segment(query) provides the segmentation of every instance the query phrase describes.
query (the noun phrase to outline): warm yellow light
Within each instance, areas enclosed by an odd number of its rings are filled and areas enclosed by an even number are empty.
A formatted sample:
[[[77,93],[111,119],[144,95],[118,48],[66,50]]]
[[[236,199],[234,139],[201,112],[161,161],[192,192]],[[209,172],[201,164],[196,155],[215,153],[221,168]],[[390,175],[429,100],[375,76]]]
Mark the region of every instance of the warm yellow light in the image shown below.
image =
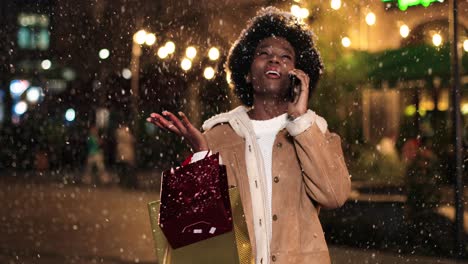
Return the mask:
[[[162,59],[166,58],[168,55],[169,54],[167,49],[164,45],[162,48],[161,46],[158,50],[157,55]]]
[[[442,36],[439,34],[437,33],[433,35],[432,40],[433,44],[438,47],[439,46],[442,44]]]
[[[215,73],[214,69],[211,67],[206,67],[204,71],[204,77],[207,79],[212,79],[214,77]]]
[[[291,8],[291,12],[294,16],[299,17],[300,13],[300,9],[302,9],[297,5],[292,5]]]
[[[400,28],[400,35],[404,38],[408,37],[410,30],[408,26],[406,25],[402,25]]]
[[[349,48],[351,44],[351,40],[347,37],[343,37],[341,43],[342,41],[342,45],[347,48],[348,46]]]
[[[309,10],[306,8],[301,8],[300,14],[300,18],[306,19],[305,18],[309,17]]]
[[[301,8],[300,6],[296,5],[292,5],[291,8],[291,13],[295,16],[299,18],[304,19],[308,17],[309,15],[309,10],[306,8]]]
[[[232,79],[231,78],[231,73],[232,72],[228,71],[226,73],[226,80],[228,84],[231,84]]]
[[[421,100],[421,102],[419,104],[419,108],[425,110],[431,111],[434,110],[435,106],[433,101],[429,100]]]
[[[154,44],[156,40],[156,38],[155,34],[151,33],[147,33],[149,34],[146,34],[145,39],[145,43],[150,46]]]
[[[194,59],[197,53],[197,51],[195,47],[191,46],[186,49],[186,54],[187,58],[191,59],[192,60]]]
[[[406,116],[413,116],[416,112],[416,106],[414,105],[409,105],[405,108],[404,112]]]
[[[208,56],[210,60],[216,60],[218,59],[220,54],[218,49],[216,47],[212,47],[212,49],[211,47],[208,53]]]
[[[371,26],[375,24],[376,22],[376,17],[374,13],[373,12],[369,12],[366,16],[365,20],[368,25]]]
[[[168,41],[167,43],[166,41],[165,47],[168,53],[169,54],[170,54],[174,53],[175,49],[175,45],[174,42],[170,41]]]
[[[468,113],[468,103],[464,103],[462,106],[461,110],[463,115],[467,115]]]
[[[192,62],[187,58],[184,58],[181,62],[181,67],[184,71],[188,71],[191,67],[192,66]]]
[[[340,9],[341,5],[341,0],[331,0],[331,8],[335,10],[336,10]]]
[[[144,30],[140,30],[134,34],[133,39],[137,44],[141,44],[140,45],[145,43],[146,39],[147,32]]]
[[[468,52],[468,39],[466,40],[464,40],[463,45],[464,51],[467,52]]]

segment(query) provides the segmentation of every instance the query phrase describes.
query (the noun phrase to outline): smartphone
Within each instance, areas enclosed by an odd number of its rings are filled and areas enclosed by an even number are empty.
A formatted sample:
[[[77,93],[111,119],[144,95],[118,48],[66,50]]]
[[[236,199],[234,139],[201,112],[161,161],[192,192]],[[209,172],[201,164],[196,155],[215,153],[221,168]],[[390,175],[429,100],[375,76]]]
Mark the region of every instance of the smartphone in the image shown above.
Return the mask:
[[[292,103],[296,97],[296,92],[301,89],[297,89],[300,85],[300,81],[295,75],[291,74],[289,76],[290,81],[289,90],[289,99]]]

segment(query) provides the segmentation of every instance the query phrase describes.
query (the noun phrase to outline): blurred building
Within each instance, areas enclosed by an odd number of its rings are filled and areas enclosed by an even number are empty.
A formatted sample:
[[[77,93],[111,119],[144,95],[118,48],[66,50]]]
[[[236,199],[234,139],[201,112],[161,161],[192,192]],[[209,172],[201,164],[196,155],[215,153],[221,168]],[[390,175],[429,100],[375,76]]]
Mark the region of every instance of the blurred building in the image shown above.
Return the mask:
[[[37,127],[37,133],[45,135],[35,140],[41,141],[54,131],[57,139],[44,145],[57,145],[59,150],[48,150],[55,153],[70,153],[70,148],[64,142],[76,142],[75,146],[79,146],[88,125],[95,122],[108,135],[107,130],[115,128],[117,124],[137,119],[148,134],[155,133],[150,127],[144,127],[144,118],[150,111],[175,110],[184,109],[197,125],[213,113],[224,111],[238,103],[232,94],[223,66],[230,47],[248,20],[261,6],[273,5],[301,16],[316,31],[319,47],[328,63],[326,68],[345,79],[343,85],[356,86],[363,99],[362,116],[365,137],[377,141],[383,136],[397,132],[405,121],[405,112],[410,125],[416,125],[413,121],[434,110],[447,114],[450,71],[450,56],[446,45],[449,41],[448,24],[449,9],[448,2],[429,1],[430,6],[422,6],[419,1],[410,1],[415,6],[398,6],[406,1],[387,0],[377,1],[337,0],[303,1],[257,0],[200,1],[74,0],[67,1],[49,0],[0,1],[0,50],[0,123],[13,128],[5,138],[17,137],[14,131]],[[354,74],[346,75],[335,66],[338,61],[364,53],[367,72],[358,67]],[[468,2],[459,2],[460,38],[467,50]],[[30,149],[31,144],[27,137],[16,141],[10,148]],[[144,29],[146,38],[139,45],[136,41],[136,33]],[[379,92],[379,90],[394,89],[397,93]],[[468,100],[463,106],[468,114]],[[360,93],[363,88],[374,91]]]

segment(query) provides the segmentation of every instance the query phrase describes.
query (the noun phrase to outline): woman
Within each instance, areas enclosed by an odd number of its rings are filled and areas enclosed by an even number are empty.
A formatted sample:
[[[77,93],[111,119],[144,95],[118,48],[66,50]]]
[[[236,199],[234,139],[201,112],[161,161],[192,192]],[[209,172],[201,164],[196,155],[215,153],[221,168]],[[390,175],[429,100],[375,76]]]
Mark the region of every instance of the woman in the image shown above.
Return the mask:
[[[153,112],[147,121],[183,137],[196,152],[191,161],[203,158],[207,151],[219,152],[227,169],[229,185],[236,185],[240,192],[253,251],[257,263],[330,263],[329,254],[318,215],[319,208],[338,208],[345,202],[350,190],[350,178],[343,157],[339,135],[328,132],[326,121],[307,108],[310,93],[315,88],[323,67],[320,57],[314,45],[312,32],[292,15],[271,7],[263,9],[249,23],[231,49],[227,64],[230,71],[237,95],[244,104],[229,112],[212,117],[203,124],[204,134],[194,128],[184,113],[179,112],[180,118],[165,110],[161,115]],[[292,87],[295,92],[291,94],[290,75],[299,80],[299,85]]]

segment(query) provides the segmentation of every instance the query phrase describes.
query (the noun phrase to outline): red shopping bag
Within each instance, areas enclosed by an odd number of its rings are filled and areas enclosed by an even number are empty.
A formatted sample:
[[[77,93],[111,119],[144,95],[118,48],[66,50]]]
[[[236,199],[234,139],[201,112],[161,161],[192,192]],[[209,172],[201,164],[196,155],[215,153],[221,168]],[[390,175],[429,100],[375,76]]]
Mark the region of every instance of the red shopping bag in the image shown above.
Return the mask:
[[[166,238],[173,249],[181,247],[219,235],[223,234],[232,230],[232,214],[230,204],[227,180],[226,167],[219,164],[219,153],[217,153],[193,163],[183,165],[178,168],[165,171],[163,173],[161,192],[161,204],[159,218],[159,224]]]

